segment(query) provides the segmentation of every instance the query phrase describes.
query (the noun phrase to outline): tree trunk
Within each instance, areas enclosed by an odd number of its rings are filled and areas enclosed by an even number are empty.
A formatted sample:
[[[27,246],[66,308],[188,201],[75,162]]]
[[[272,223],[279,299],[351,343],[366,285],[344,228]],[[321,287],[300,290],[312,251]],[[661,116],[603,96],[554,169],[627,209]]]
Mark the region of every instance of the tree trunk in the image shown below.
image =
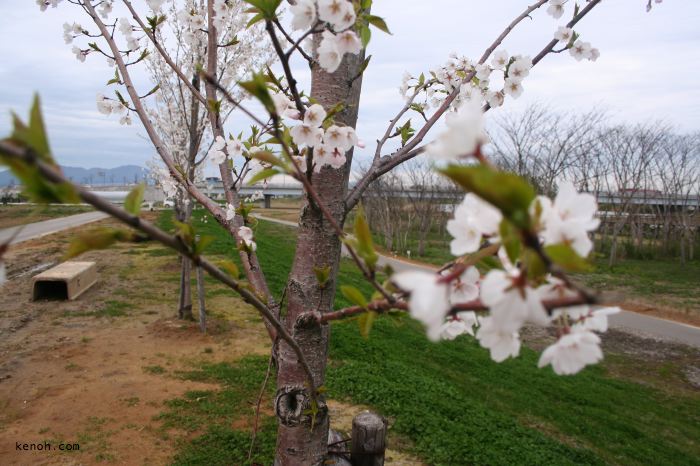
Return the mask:
[[[305,195],[298,231],[297,247],[287,287],[288,305],[284,323],[303,351],[314,375],[314,381],[317,387],[324,384],[330,330],[328,325],[309,324],[298,318],[306,312],[313,311],[327,312],[332,309],[341,250],[341,244],[332,227],[314,203]],[[277,391],[275,399],[275,412],[278,418],[278,432],[275,465],[286,466],[297,465],[301,466],[322,465],[326,457],[329,425],[326,405],[322,395],[318,397],[319,411],[314,420],[304,412],[310,408],[310,396],[304,372],[293,352],[285,342],[279,341]],[[311,96],[328,110],[339,103],[345,104],[343,110],[334,117],[337,124],[356,127],[361,86],[361,77],[351,81],[358,73],[364,56],[346,55],[337,72],[330,74],[316,66],[312,68]],[[333,169],[327,166],[312,177],[313,186],[337,222],[342,225],[346,216],[344,198],[347,192],[352,155],[351,151],[346,154],[348,163],[341,169]],[[330,265],[331,271],[330,279],[324,290],[319,288],[314,269]],[[314,50],[318,45],[321,37],[318,33],[314,39]]]

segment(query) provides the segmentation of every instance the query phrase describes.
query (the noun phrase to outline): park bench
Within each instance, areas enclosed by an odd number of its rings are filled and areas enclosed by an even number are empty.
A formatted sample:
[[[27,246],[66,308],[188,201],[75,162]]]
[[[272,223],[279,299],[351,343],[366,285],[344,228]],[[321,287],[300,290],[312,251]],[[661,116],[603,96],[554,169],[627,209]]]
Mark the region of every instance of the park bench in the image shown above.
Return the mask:
[[[54,300],[74,300],[92,286],[96,281],[97,277],[96,266],[95,262],[79,262],[69,261],[58,265],[39,274],[33,277],[33,300],[47,299]]]

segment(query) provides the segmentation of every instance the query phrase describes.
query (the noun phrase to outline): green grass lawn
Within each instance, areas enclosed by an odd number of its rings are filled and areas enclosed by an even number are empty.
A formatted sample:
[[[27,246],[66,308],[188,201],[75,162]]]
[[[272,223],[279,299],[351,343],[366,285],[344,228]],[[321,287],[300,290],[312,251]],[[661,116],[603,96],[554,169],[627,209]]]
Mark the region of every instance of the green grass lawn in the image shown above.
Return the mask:
[[[46,206],[36,205],[0,205],[0,229],[35,222],[71,215],[95,210],[90,206],[86,205],[50,205]]]
[[[699,465],[700,461],[700,392],[691,388],[679,390],[614,376],[607,363],[591,367],[572,377],[556,377],[550,369],[536,369],[537,353],[524,347],[520,357],[501,364],[494,363],[472,338],[462,337],[452,342],[430,343],[419,326],[407,319],[379,318],[368,340],[361,338],[355,321],[333,323],[327,384],[330,396],[371,406],[392,420],[391,435],[407,440],[412,452],[429,464],[442,465],[481,464],[542,464]],[[246,464],[250,431],[233,429],[230,423],[253,403],[267,367],[267,357],[249,357],[234,364],[204,365],[180,376],[190,379],[220,382],[221,390],[189,393],[182,399],[171,400],[161,418],[166,425],[176,425],[200,434],[181,443],[175,464]],[[261,221],[255,231],[260,258],[273,291],[279,296],[283,288],[294,251],[295,231],[290,228]],[[212,220],[202,224],[200,211],[195,212],[195,227],[199,233],[215,235],[218,239],[207,252],[214,255],[232,255],[233,243]],[[265,418],[252,462],[270,464],[274,450],[275,419]],[[343,261],[339,283],[356,285],[370,295],[370,289],[351,263]],[[645,360],[617,356],[616,363],[645,365]],[[158,223],[166,227],[172,223],[166,212]],[[335,305],[348,305],[340,296]]]

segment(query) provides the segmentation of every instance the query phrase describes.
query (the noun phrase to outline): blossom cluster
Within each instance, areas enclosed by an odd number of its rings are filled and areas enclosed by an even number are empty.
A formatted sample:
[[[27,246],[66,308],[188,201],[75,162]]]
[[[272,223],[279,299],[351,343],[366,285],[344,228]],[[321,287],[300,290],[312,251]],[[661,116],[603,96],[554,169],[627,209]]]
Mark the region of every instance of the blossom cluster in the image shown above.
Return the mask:
[[[131,125],[132,121],[127,108],[120,101],[107,98],[102,94],[98,92],[96,99],[96,104],[99,112],[105,115],[109,115],[113,114],[121,116],[120,120],[120,124],[125,125]]]
[[[296,30],[307,30],[314,27],[320,21],[328,24],[331,29],[324,30],[320,44],[317,51],[319,65],[329,73],[335,72],[339,66],[345,54],[359,54],[362,48],[362,44],[356,33],[351,30],[356,21],[356,15],[353,3],[347,0],[299,0],[289,8],[293,16],[292,27]]]
[[[415,105],[422,109],[440,107],[448,96],[454,92],[458,92],[453,104],[453,110],[471,100],[476,100],[482,104],[485,103],[494,108],[502,105],[506,96],[518,99],[524,91],[523,81],[528,75],[533,65],[531,57],[520,55],[510,55],[504,48],[494,52],[489,63],[481,62],[476,63],[467,57],[452,53],[446,63],[440,67],[429,72],[433,79],[416,78],[406,71],[403,76],[399,91],[406,100],[416,97],[409,90],[416,89],[416,94],[425,93],[425,102]],[[578,62],[584,59],[595,61],[600,57],[600,51],[589,43],[581,40],[571,28],[562,25],[554,32],[554,38],[565,47]],[[562,17],[565,12],[566,0],[549,0],[546,12],[557,19]]]
[[[207,155],[210,161],[213,165],[217,166],[225,162],[228,156],[233,158],[242,155],[245,149],[243,143],[239,139],[232,136],[230,136],[228,140],[221,136],[217,136],[212,145]]]
[[[510,220],[497,208],[470,191],[455,209],[453,218],[448,221],[447,229],[453,238],[450,244],[451,253],[458,257],[479,251],[486,244],[498,245],[501,268],[492,269],[482,278],[474,266],[461,268],[459,263],[441,274],[419,271],[407,271],[392,275],[393,284],[409,294],[409,313],[425,325],[429,339],[452,339],[463,333],[474,335],[482,346],[489,349],[492,359],[498,362],[518,355],[520,350],[520,329],[526,324],[546,326],[555,323],[559,329],[559,340],[543,352],[539,362],[540,366],[551,365],[557,374],[572,374],[601,359],[600,338],[593,331],[604,332],[607,328],[607,316],[620,310],[616,308],[595,309],[584,304],[547,310],[544,303],[571,302],[581,294],[555,276],[529,277],[527,268],[518,263],[519,254],[510,255],[502,244],[507,238],[501,238],[504,223]],[[582,257],[588,256],[593,246],[588,234],[598,226],[596,199],[590,194],[577,192],[572,183],[562,182],[554,199],[543,196],[536,196],[527,213],[530,217],[528,229],[545,248],[551,245],[564,245]],[[457,163],[466,155],[474,154],[483,142],[483,115],[475,99],[464,104],[449,116],[445,131],[426,149],[435,159]],[[527,63],[515,66],[517,60],[511,63],[512,75],[522,79],[529,70]],[[476,309],[487,308],[489,315],[479,318],[472,312],[456,312],[468,308]]]
[[[360,143],[354,129],[348,126],[329,125],[325,130],[323,126],[327,116],[325,109],[319,104],[313,104],[305,110],[303,118],[299,123],[291,127],[290,134],[294,143],[301,149],[313,149],[313,157],[314,171],[319,172],[323,166],[329,166],[336,169],[342,167],[346,162],[346,152]],[[298,121],[300,117],[299,113],[294,106],[292,101],[282,93],[278,93],[273,96],[277,114]],[[304,160],[300,161],[304,167]]]

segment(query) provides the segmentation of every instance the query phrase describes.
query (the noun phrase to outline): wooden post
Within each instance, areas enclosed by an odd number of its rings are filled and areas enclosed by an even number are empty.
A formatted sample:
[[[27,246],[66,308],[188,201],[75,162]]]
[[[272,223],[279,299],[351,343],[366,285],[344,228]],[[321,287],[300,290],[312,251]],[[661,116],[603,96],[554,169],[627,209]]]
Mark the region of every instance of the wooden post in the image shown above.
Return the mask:
[[[202,270],[202,268],[198,266],[195,266],[196,270],[197,290],[199,306],[199,319],[200,329],[202,333],[206,333],[206,316],[205,299],[204,280]],[[199,241],[199,235],[196,235],[196,240]]]
[[[198,293],[199,307],[199,318],[200,328],[202,333],[206,333],[206,317],[205,298],[204,281],[201,267],[196,267],[196,273]]]
[[[386,436],[387,424],[386,419],[375,413],[366,411],[359,414],[353,419],[352,428],[352,436],[351,459],[353,466],[383,466],[386,446]]]

